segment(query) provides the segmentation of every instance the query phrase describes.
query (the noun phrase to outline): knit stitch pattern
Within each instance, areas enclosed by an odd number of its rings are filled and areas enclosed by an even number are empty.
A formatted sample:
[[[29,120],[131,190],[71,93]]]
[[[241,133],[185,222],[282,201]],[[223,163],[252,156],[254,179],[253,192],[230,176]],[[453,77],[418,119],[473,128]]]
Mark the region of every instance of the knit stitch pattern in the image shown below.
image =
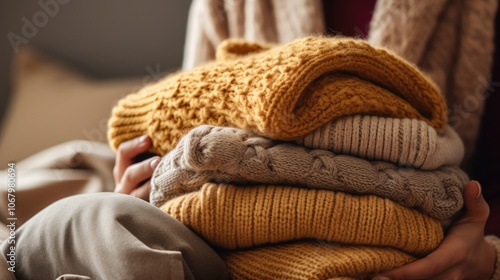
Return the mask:
[[[443,231],[439,222],[415,210],[404,207],[390,200],[371,195],[358,196],[332,191],[281,186],[260,186],[246,187],[223,184],[206,183],[198,192],[189,193],[166,202],[161,209],[193,230],[213,245],[226,249],[242,249],[272,243],[313,238],[345,244],[383,246],[395,248],[416,256],[422,256],[429,253],[437,247],[443,238]]]
[[[442,133],[446,123],[446,106],[443,98],[436,86],[412,65],[384,49],[374,47],[362,40],[343,38],[309,37],[256,53],[256,47],[252,44],[249,55],[245,55],[246,41],[228,40],[221,44],[220,49],[227,52],[238,50],[236,57],[207,64],[189,71],[177,73],[124,98],[114,108],[109,122],[108,139],[112,148],[116,149],[120,143],[143,134],[149,135],[153,142],[153,151],[163,155],[173,147],[187,130],[202,124],[240,127],[271,138],[286,140],[298,139],[329,121],[346,115],[363,114],[419,119],[425,121]]]
[[[389,198],[405,206],[417,209],[439,220],[443,220],[443,224],[449,224],[451,218],[460,211],[463,205],[462,191],[469,178],[458,166],[443,167],[432,171],[424,171],[416,169],[399,167],[391,163],[372,161],[346,155],[337,155],[332,152],[318,149],[312,150],[293,144],[283,143],[259,136],[245,130],[234,128],[203,125],[192,130],[182,138],[178,145],[161,160],[152,177],[150,199],[151,203],[159,207],[168,200],[188,192],[197,191],[207,182],[229,182],[239,184],[279,184],[332,190],[360,194],[372,194]]]
[[[355,115],[341,118],[328,123],[308,134],[303,138],[294,142],[309,148],[329,150],[339,154],[347,154],[373,160],[381,160],[394,163],[401,166],[407,166],[425,170],[432,170],[444,166],[459,165],[464,155],[464,147],[460,138],[453,128],[447,126],[444,135],[438,134],[434,128],[422,121],[411,119],[385,118],[384,117]]]
[[[348,246],[318,241],[304,241],[300,242],[281,244],[238,251],[219,251],[229,271],[231,278],[235,280],[262,279],[301,279],[305,280],[318,279],[369,279],[376,274],[386,270],[401,266],[415,260],[412,256],[395,249],[384,247],[360,246]]]

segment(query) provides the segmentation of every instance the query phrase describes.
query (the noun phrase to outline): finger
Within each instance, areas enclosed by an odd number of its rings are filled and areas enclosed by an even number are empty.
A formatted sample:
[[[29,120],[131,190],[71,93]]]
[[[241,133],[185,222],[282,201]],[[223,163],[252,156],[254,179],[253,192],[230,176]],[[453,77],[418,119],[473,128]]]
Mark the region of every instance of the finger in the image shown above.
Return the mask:
[[[132,165],[127,168],[115,190],[115,192],[130,194],[139,184],[145,180],[150,178],[153,174],[154,170],[158,163],[160,158],[156,156],[141,162]]]
[[[464,192],[465,212],[462,220],[468,222],[472,222],[485,223],[489,215],[490,210],[488,205],[484,199],[482,192],[480,183],[476,181],[469,181],[466,186]]]
[[[440,247],[427,256],[421,259],[400,267],[383,273],[381,276],[386,277],[390,279],[406,279],[410,280],[417,279],[429,279],[434,277],[440,274],[450,268],[454,262],[453,255],[447,252],[446,246],[440,246]],[[378,279],[384,279],[383,277]]]
[[[121,180],[122,176],[127,168],[132,165],[135,157],[140,154],[146,152],[151,145],[151,139],[146,135],[141,136],[124,142],[119,145],[116,158],[115,165],[113,171],[114,178],[117,185]]]
[[[130,194],[132,196],[133,196],[137,197],[146,201],[149,201],[149,199],[151,184],[149,180],[147,182],[140,187],[133,190]]]

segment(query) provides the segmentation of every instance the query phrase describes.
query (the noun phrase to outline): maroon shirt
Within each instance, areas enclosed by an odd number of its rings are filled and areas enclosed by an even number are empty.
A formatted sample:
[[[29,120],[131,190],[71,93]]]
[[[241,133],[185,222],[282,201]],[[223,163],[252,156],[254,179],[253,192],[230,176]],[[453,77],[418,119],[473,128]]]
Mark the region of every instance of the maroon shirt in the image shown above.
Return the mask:
[[[500,17],[497,16],[495,26],[496,30],[495,39],[496,50],[494,56],[494,63],[492,75],[492,81],[490,89],[490,96],[486,100],[486,106],[481,126],[481,130],[478,141],[477,151],[473,160],[473,167],[470,173],[471,178],[478,180],[482,184],[484,197],[490,205],[491,211],[485,231],[486,234],[494,234],[500,237],[500,126],[495,122],[500,120],[500,35],[498,31],[500,28]],[[352,36],[366,38],[369,31],[369,23],[373,14],[376,0],[339,1],[323,0],[324,14],[327,32],[332,35],[341,34],[345,36]]]

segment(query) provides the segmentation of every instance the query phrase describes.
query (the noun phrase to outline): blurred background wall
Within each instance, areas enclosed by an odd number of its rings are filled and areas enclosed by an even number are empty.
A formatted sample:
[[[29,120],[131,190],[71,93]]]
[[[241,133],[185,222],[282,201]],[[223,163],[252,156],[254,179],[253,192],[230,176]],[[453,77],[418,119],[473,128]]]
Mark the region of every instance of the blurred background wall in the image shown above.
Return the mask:
[[[185,0],[87,0],[83,1],[71,0],[0,0],[0,90],[0,136],[6,132],[1,129],[6,126],[6,109],[12,106],[14,88],[11,82],[13,77],[11,68],[14,55],[24,46],[31,46],[70,66],[86,76],[100,80],[134,77],[150,82],[181,67],[188,12],[191,1]],[[0,148],[4,151],[10,149],[0,137]],[[36,136],[27,143],[25,147],[36,141]],[[12,158],[2,158],[2,162]],[[52,124],[39,124],[49,126]],[[37,93],[35,89],[33,95]]]
[[[0,75],[0,116],[3,124],[5,109],[8,104],[11,89],[10,80],[10,72],[11,60],[17,48],[27,44],[35,47],[65,62],[91,76],[101,79],[115,77],[143,76],[148,74],[149,69],[159,69],[163,72],[171,71],[181,66],[188,10],[191,0],[87,0],[83,1],[71,0],[31,0],[27,1],[9,0],[1,0],[0,5]]]

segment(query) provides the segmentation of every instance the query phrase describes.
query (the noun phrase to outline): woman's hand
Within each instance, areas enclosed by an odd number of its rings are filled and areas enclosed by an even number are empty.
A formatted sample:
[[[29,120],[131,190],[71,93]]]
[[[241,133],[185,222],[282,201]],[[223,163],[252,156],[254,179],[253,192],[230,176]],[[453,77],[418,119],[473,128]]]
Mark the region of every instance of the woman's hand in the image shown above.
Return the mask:
[[[145,200],[149,200],[150,186],[150,179],[158,163],[160,158],[156,156],[146,159],[136,164],[134,159],[139,155],[145,153],[151,145],[151,139],[145,135],[125,142],[121,143],[118,148],[115,164],[113,171],[114,178],[116,186],[114,192],[128,194]]]
[[[466,186],[464,191],[465,209],[463,216],[454,223],[438,248],[433,252],[424,258],[403,266],[384,273],[373,279],[479,279],[490,279],[493,273],[496,259],[496,249],[484,240],[484,227],[489,214],[489,207],[485,201],[481,193],[481,185],[476,181],[470,181]]]

